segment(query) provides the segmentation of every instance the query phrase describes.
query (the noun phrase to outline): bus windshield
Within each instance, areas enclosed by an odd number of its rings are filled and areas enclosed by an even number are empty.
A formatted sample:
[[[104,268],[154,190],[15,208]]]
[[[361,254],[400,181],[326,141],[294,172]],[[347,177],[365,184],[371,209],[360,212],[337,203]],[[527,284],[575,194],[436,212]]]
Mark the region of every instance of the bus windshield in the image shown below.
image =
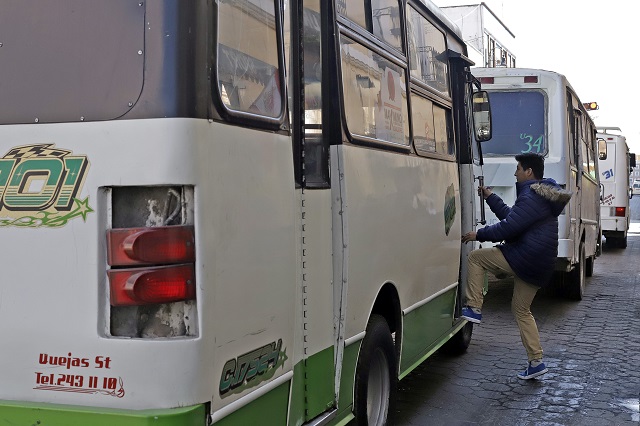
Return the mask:
[[[545,118],[545,105],[544,96],[541,92],[529,91],[513,91],[511,92],[489,92],[492,111],[492,126],[493,136],[490,141],[483,143],[483,154],[487,156],[511,156],[526,152],[546,153]]]

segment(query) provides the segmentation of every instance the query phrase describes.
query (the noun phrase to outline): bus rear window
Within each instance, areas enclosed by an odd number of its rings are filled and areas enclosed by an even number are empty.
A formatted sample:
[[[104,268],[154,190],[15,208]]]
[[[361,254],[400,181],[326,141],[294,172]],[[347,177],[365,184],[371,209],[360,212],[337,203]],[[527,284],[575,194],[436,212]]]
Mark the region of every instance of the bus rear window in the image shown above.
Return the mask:
[[[545,132],[545,103],[544,96],[541,92],[529,91],[515,91],[511,92],[489,92],[492,112],[492,126],[493,136],[491,140],[483,143],[482,148],[484,155],[515,155],[528,152],[545,153],[547,149],[547,144]]]
[[[62,2],[31,0],[3,2],[0,19],[0,124],[6,124],[109,120],[125,115],[137,100],[143,87],[145,36],[145,9],[139,0],[69,0]]]
[[[250,113],[277,119],[282,114],[283,102],[279,71],[277,30],[274,1],[270,0],[255,0],[251,2],[236,0],[222,0],[218,2],[218,27],[217,76],[220,96],[225,107],[233,111]]]

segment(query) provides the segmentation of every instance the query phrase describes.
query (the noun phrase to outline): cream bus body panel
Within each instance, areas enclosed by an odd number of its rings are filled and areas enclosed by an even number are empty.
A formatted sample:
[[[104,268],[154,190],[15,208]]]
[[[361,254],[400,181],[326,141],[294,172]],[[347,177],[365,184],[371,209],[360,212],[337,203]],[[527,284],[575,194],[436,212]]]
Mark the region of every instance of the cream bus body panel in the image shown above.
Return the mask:
[[[218,387],[225,362],[280,339],[290,359],[274,375],[279,377],[292,369],[296,268],[295,240],[296,212],[290,139],[284,136],[249,130],[196,119],[162,119],[71,124],[0,126],[1,152],[25,144],[48,143],[88,157],[90,164],[80,198],[88,197],[92,212],[59,228],[2,228],[3,240],[13,242],[0,247],[3,268],[0,298],[0,333],[5,343],[0,348],[1,399],[129,409],[147,409],[196,405],[213,399],[214,410],[240,397],[236,394],[220,400]],[[101,187],[158,185],[195,185],[196,271],[199,337],[193,338],[134,339],[107,337],[109,304],[106,289],[106,252],[105,233],[108,223],[108,199]],[[36,390],[36,374],[70,374],[103,377],[122,379],[123,397],[100,394]],[[39,364],[39,354],[87,359],[89,366],[65,368]],[[110,358],[110,368],[96,369],[97,357]]]
[[[457,283],[461,245],[459,183],[456,163],[393,153],[346,145],[341,145],[337,150],[344,175],[343,213],[346,217],[345,244],[347,248],[346,284],[347,286],[345,340],[364,331],[374,302],[380,288],[388,282],[396,286],[403,310]],[[445,232],[445,202],[448,187],[455,202],[457,211],[447,236]],[[403,252],[395,251],[396,247],[403,247]]]
[[[329,308],[334,305],[333,294],[332,219],[332,207],[331,190],[305,190],[303,207],[304,215],[303,223],[304,237],[302,247],[303,251],[303,275],[300,280],[303,288],[303,297],[307,303],[302,302],[302,308],[306,313],[306,337],[305,342],[307,355],[312,355],[326,349],[335,343],[333,310]]]

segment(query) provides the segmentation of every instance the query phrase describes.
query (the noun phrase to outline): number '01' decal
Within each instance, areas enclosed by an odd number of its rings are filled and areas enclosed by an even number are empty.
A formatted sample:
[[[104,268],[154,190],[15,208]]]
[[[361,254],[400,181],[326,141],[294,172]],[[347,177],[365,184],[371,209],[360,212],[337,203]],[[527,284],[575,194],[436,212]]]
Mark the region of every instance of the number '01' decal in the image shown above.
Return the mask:
[[[71,219],[80,216],[86,221],[86,215],[94,210],[88,205],[88,197],[82,200],[76,198],[82,188],[89,163],[86,156],[72,155],[71,151],[55,148],[53,144],[39,144],[12,148],[4,157],[0,158],[0,226],[35,227],[62,227]]]

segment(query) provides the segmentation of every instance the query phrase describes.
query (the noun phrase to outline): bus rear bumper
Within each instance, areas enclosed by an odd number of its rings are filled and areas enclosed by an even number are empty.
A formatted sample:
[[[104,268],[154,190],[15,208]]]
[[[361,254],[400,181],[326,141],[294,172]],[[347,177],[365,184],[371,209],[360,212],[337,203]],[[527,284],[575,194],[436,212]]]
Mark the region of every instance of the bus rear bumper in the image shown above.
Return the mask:
[[[603,230],[603,234],[605,234],[609,231],[618,231],[622,232],[627,231],[628,227],[626,218],[615,218],[611,219],[605,218],[601,218],[601,229]]]
[[[72,406],[14,401],[0,401],[0,424],[15,425],[79,426],[111,426],[115,425],[122,426],[146,426],[151,425],[174,426],[203,426],[207,424],[207,410],[204,404],[194,406],[169,409],[139,410],[123,410],[103,408]]]

